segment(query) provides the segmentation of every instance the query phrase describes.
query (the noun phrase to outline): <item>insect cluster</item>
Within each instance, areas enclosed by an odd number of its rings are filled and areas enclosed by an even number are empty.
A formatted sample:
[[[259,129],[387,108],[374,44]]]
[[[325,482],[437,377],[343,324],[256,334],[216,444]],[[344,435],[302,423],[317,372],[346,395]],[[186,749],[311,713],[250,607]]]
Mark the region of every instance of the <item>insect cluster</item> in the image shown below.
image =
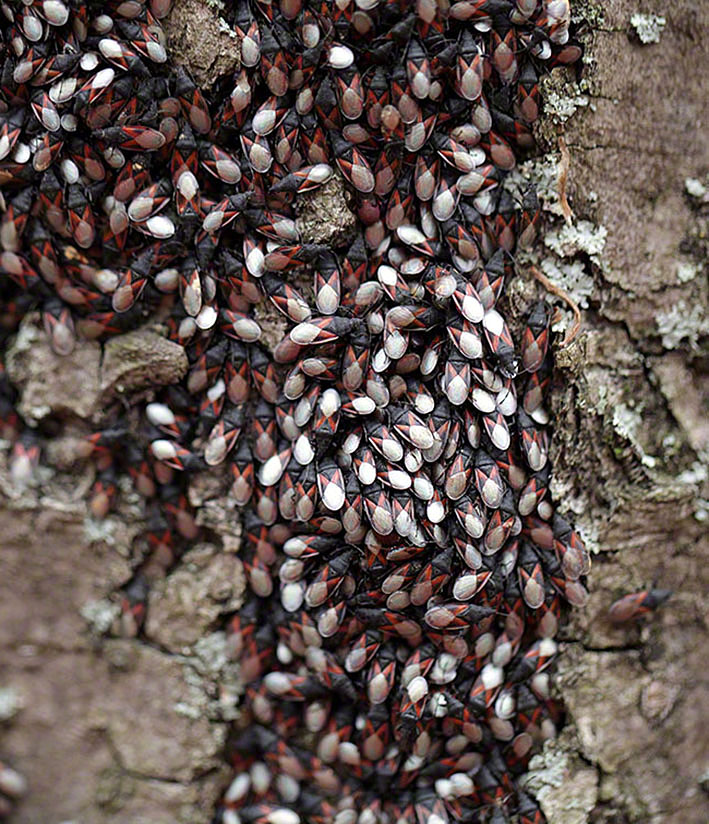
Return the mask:
[[[170,0],[91,2],[64,0],[1,2],[0,175],[3,193],[0,266],[4,341],[31,308],[39,307],[54,350],[68,355],[79,339],[105,339],[158,315],[189,356],[189,374],[139,410],[121,413],[85,444],[99,471],[90,502],[94,516],[105,516],[116,498],[116,473],[127,472],[148,504],[148,550],[124,594],[125,626],[139,632],[150,584],[166,572],[199,532],[185,492],[194,473],[224,464],[244,522],[243,559],[250,594],[230,626],[230,645],[246,686],[241,725],[230,751],[236,773],[216,815],[223,824],[342,824],[543,821],[535,802],[516,785],[534,747],[554,733],[560,711],[551,697],[549,672],[563,603],[584,604],[588,556],[579,537],[555,511],[549,497],[549,306],[536,303],[517,347],[499,303],[517,249],[533,242],[540,217],[533,189],[518,204],[502,185],[519,156],[532,147],[531,125],[540,113],[539,74],[578,59],[567,0],[242,0],[222,12],[241,40],[241,68],[207,95],[168,61],[161,19],[169,12]],[[302,241],[296,221],[297,198],[339,175],[346,180],[359,229],[346,250]],[[2,435],[14,442],[13,472],[24,478],[38,459],[41,439],[17,417],[11,384],[0,376]],[[252,308],[265,299],[291,322],[287,336],[268,352]]]

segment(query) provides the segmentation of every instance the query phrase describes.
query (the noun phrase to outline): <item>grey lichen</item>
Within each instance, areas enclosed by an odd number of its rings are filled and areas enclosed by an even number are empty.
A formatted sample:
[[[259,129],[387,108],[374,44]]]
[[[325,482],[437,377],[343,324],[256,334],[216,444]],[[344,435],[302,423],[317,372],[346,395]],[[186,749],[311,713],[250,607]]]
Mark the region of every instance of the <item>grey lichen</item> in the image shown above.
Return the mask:
[[[637,433],[641,426],[642,422],[642,409],[635,409],[623,403],[617,403],[613,410],[612,421],[613,427],[618,434],[630,443],[643,464],[649,468],[654,468],[657,462],[656,458],[646,453],[638,438]]]
[[[551,258],[545,258],[540,264],[543,272],[572,297],[581,308],[589,308],[589,299],[593,295],[595,287],[593,278],[582,261],[573,261],[569,263],[557,261]]]
[[[709,519],[709,500],[699,498],[697,500],[694,515],[695,520],[700,523],[706,523]]]
[[[6,722],[10,720],[20,711],[24,704],[23,700],[19,692],[14,687],[0,687],[0,722]]]
[[[588,95],[583,92],[578,84],[574,83],[567,86],[562,94],[555,92],[548,93],[544,100],[545,113],[558,123],[564,123],[577,112],[579,108],[584,108],[590,105],[590,99]]]
[[[693,349],[697,348],[700,337],[709,334],[709,318],[703,306],[696,304],[690,307],[685,301],[680,300],[666,311],[658,313],[656,317],[657,328],[662,340],[663,347],[668,350],[673,350],[682,345],[686,345]]]
[[[707,198],[708,190],[704,183],[696,178],[689,177],[685,179],[685,190],[691,197],[699,200]]]
[[[590,0],[578,0],[571,6],[572,18],[572,22],[577,25],[587,24],[594,29],[600,29],[605,25],[606,10],[601,3],[597,3]]]
[[[595,264],[600,265],[600,256],[604,249],[609,231],[603,226],[597,226],[588,220],[581,220],[576,223],[565,224],[559,228],[548,232],[545,236],[544,241],[545,245],[561,257],[570,257],[578,253],[586,253]]]
[[[677,262],[677,268],[676,272],[679,283],[687,283],[694,279],[700,272],[701,268],[698,264],[684,261]]]
[[[180,715],[191,718],[206,717],[215,720],[226,721],[235,719],[238,714],[237,703],[243,688],[239,676],[238,666],[229,658],[227,634],[218,630],[200,639],[194,646],[192,655],[185,657],[183,670],[184,678],[190,689],[189,700],[180,702],[174,706],[174,710]]]
[[[199,639],[194,648],[195,659],[193,665],[202,675],[215,675],[222,671],[229,663],[226,636],[224,632],[216,632]]]
[[[664,16],[652,14],[634,13],[630,19],[630,23],[642,44],[646,44],[659,43],[661,34],[667,22]]]
[[[680,482],[686,484],[700,484],[709,480],[709,463],[701,461],[696,461],[686,470],[679,475],[677,479]]]
[[[566,517],[572,512],[576,531],[581,538],[588,551],[593,555],[601,553],[600,531],[599,524],[593,514],[593,509],[588,495],[584,493],[574,494],[574,485],[569,478],[564,478],[559,475],[553,475],[550,482],[550,493],[553,499],[560,503],[560,513]]]
[[[533,264],[539,267],[550,280],[560,287],[583,309],[587,308],[595,290],[594,278],[586,258],[600,268],[604,268],[603,253],[609,231],[603,226],[598,226],[588,220],[562,222],[563,211],[559,195],[559,180],[561,157],[558,152],[550,152],[539,158],[525,162],[506,181],[505,186],[514,198],[519,202],[525,189],[530,183],[534,184],[542,210],[553,218],[551,227],[544,236],[544,243],[550,253],[542,258],[537,251],[518,253],[518,260],[522,266]],[[567,328],[569,319],[565,317],[554,329],[561,332]]]
[[[85,538],[88,544],[104,543],[110,546],[115,546],[115,533],[116,519],[109,516],[101,520],[86,516],[84,523],[84,532]]]
[[[526,789],[535,795],[550,824],[586,824],[590,812],[597,804],[599,778],[597,770],[584,764],[574,753],[578,751],[578,742],[572,728],[567,727],[558,738],[546,741],[542,752],[531,759],[528,772],[522,780]]]
[[[92,633],[99,636],[106,635],[120,616],[121,609],[119,604],[108,599],[102,599],[87,602],[81,609],[80,613],[82,617],[87,623]]]
[[[219,30],[228,36],[232,39],[237,40],[238,36],[224,18],[220,16],[218,22]]]
[[[530,183],[534,184],[535,190],[543,211],[558,217],[563,217],[563,211],[559,201],[558,182],[561,158],[558,152],[550,152],[541,157],[530,160],[520,165],[504,180],[503,187],[520,203],[523,193]]]

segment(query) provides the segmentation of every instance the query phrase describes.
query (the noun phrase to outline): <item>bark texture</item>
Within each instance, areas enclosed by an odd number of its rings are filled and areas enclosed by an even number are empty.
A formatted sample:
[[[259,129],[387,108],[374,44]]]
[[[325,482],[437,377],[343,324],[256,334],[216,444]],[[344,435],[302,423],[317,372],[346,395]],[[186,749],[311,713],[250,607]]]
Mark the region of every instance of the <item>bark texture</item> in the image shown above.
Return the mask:
[[[568,709],[569,726],[544,755],[535,759],[531,779],[551,820],[561,822],[706,822],[709,818],[707,792],[709,692],[705,663],[707,567],[706,509],[709,432],[707,425],[707,201],[704,188],[709,168],[709,147],[701,129],[709,101],[709,8],[698,2],[636,4],[613,0],[598,9],[583,9],[592,26],[582,89],[561,75],[550,79],[553,115],[543,124],[542,135],[553,148],[553,121],[565,120],[570,107],[578,111],[562,124],[570,156],[569,191],[574,213],[590,220],[550,231],[544,245],[582,266],[575,273],[557,258],[543,268],[554,278],[554,265],[568,289],[586,305],[583,334],[557,357],[560,385],[556,395],[554,490],[584,528],[584,536],[598,552],[589,581],[590,606],[573,614],[559,671],[559,689]],[[624,594],[653,584],[675,590],[668,604],[646,624],[615,628],[607,620],[608,605]]]
[[[558,354],[553,493],[572,514],[596,556],[589,583],[591,602],[566,628],[557,686],[568,708],[568,725],[534,762],[528,780],[553,824],[604,822],[702,824],[709,819],[709,689],[705,660],[709,497],[707,254],[709,243],[709,149],[702,124],[709,106],[709,8],[699,1],[607,0],[602,8],[575,0],[576,17],[583,18],[587,49],[582,82],[563,69],[545,80],[547,109],[538,137],[547,155],[525,166],[522,173],[539,181],[551,226],[533,260],[583,307],[583,333]],[[142,330],[103,348],[83,344],[70,359],[56,360],[29,317],[7,363],[22,392],[22,412],[35,421],[61,420],[39,488],[19,488],[0,457],[0,755],[26,776],[31,790],[13,819],[18,824],[37,822],[207,822],[228,774],[221,751],[238,700],[238,679],[226,656],[222,617],[238,607],[243,584],[238,554],[240,523],[216,476],[199,478],[190,491],[207,536],[151,595],[146,641],[119,640],[119,607],[110,595],[127,580],[141,551],[138,501],[124,488],[119,513],[100,523],[92,520],[83,499],[92,479],[77,456],[78,440],[118,397],[148,397],[152,385],[173,381],[185,370],[184,352],[171,350],[157,329]],[[207,86],[238,61],[238,51],[209,2],[178,1],[169,28],[172,47]],[[353,226],[341,190],[335,182],[301,214],[301,229],[318,242],[339,242]],[[642,625],[613,628],[605,616],[612,600],[655,582],[676,592],[666,606]],[[563,131],[570,156],[568,191],[575,218],[568,224],[560,217],[558,137]],[[520,311],[537,289],[523,263],[509,298]],[[199,18],[210,39],[196,54],[192,25]],[[272,320],[269,341],[282,335]]]

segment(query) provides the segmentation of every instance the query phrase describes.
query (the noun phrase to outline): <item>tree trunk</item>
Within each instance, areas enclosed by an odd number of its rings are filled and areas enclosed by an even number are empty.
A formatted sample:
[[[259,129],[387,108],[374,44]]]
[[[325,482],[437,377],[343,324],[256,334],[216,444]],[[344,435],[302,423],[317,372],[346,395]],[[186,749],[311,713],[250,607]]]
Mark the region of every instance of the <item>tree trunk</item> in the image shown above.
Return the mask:
[[[568,510],[595,555],[589,583],[591,602],[565,626],[557,683],[569,715],[560,737],[535,758],[527,780],[552,824],[599,822],[703,823],[709,820],[709,685],[705,662],[709,495],[707,252],[709,245],[709,145],[703,127],[709,105],[709,6],[699,2],[646,0],[641,16],[630,0],[610,0],[602,6],[576,0],[573,7],[587,45],[580,82],[570,70],[555,69],[544,84],[545,113],[537,134],[544,154],[521,169],[540,186],[549,224],[548,234],[509,287],[511,304],[521,310],[538,288],[526,265],[534,262],[583,308],[582,333],[557,355],[553,490],[562,511]],[[17,822],[207,822],[229,773],[221,753],[240,687],[227,657],[219,619],[237,608],[244,584],[238,554],[240,527],[235,509],[217,495],[218,479],[200,478],[191,491],[207,535],[151,595],[145,641],[104,637],[119,618],[111,594],[130,578],[131,544],[141,525],[137,502],[125,487],[119,512],[100,524],[90,519],[83,496],[91,480],[72,460],[74,437],[65,433],[52,444],[41,488],[19,489],[7,471],[5,451],[0,454],[0,755],[28,778],[30,791],[16,811]],[[145,372],[167,383],[184,368],[178,352],[156,353],[139,338],[122,342],[112,361],[93,344],[58,360],[29,321],[8,358],[8,367],[22,391],[23,412],[36,419],[59,414],[81,438],[111,398],[146,391]],[[206,86],[234,63],[236,44],[221,30],[210,2],[183,0],[172,13],[171,46]],[[614,599],[652,584],[675,591],[668,603],[643,623],[613,628],[606,615]],[[352,219],[336,184],[301,216],[304,232],[317,239],[349,231]],[[570,157],[567,190],[574,217],[566,223],[559,197],[560,135]],[[194,48],[195,25],[204,41]],[[127,350],[140,362],[130,369]],[[81,393],[71,391],[80,375]]]
[[[583,335],[557,358],[564,386],[556,400],[554,483],[559,500],[566,500],[598,552],[589,582],[591,598],[588,608],[574,613],[559,674],[559,688],[568,710],[569,723],[558,742],[538,759],[532,780],[552,821],[705,822],[709,817],[707,790],[709,690],[705,665],[707,568],[706,505],[709,428],[707,424],[707,256],[709,147],[702,130],[709,101],[709,8],[698,2],[644,3],[642,16],[632,2],[606,3],[602,19],[587,11],[592,24],[583,97],[562,84],[558,92],[583,104],[563,126],[571,160],[569,177],[574,213],[593,222],[583,233],[606,243],[584,268],[593,283],[581,279],[579,297],[588,294]],[[608,605],[621,595],[653,584],[675,591],[668,604],[645,625],[615,628],[607,620]],[[569,232],[568,249],[585,250]],[[562,767],[570,772],[559,782]]]

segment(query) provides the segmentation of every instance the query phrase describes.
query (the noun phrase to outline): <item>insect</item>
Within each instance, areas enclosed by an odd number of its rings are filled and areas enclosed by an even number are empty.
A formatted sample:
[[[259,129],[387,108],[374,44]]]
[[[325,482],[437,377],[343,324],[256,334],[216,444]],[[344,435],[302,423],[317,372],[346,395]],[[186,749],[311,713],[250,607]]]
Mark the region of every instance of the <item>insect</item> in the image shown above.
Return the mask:
[[[651,589],[627,594],[614,602],[609,609],[608,614],[612,623],[622,624],[637,620],[653,612],[670,598],[673,593],[670,589]]]

